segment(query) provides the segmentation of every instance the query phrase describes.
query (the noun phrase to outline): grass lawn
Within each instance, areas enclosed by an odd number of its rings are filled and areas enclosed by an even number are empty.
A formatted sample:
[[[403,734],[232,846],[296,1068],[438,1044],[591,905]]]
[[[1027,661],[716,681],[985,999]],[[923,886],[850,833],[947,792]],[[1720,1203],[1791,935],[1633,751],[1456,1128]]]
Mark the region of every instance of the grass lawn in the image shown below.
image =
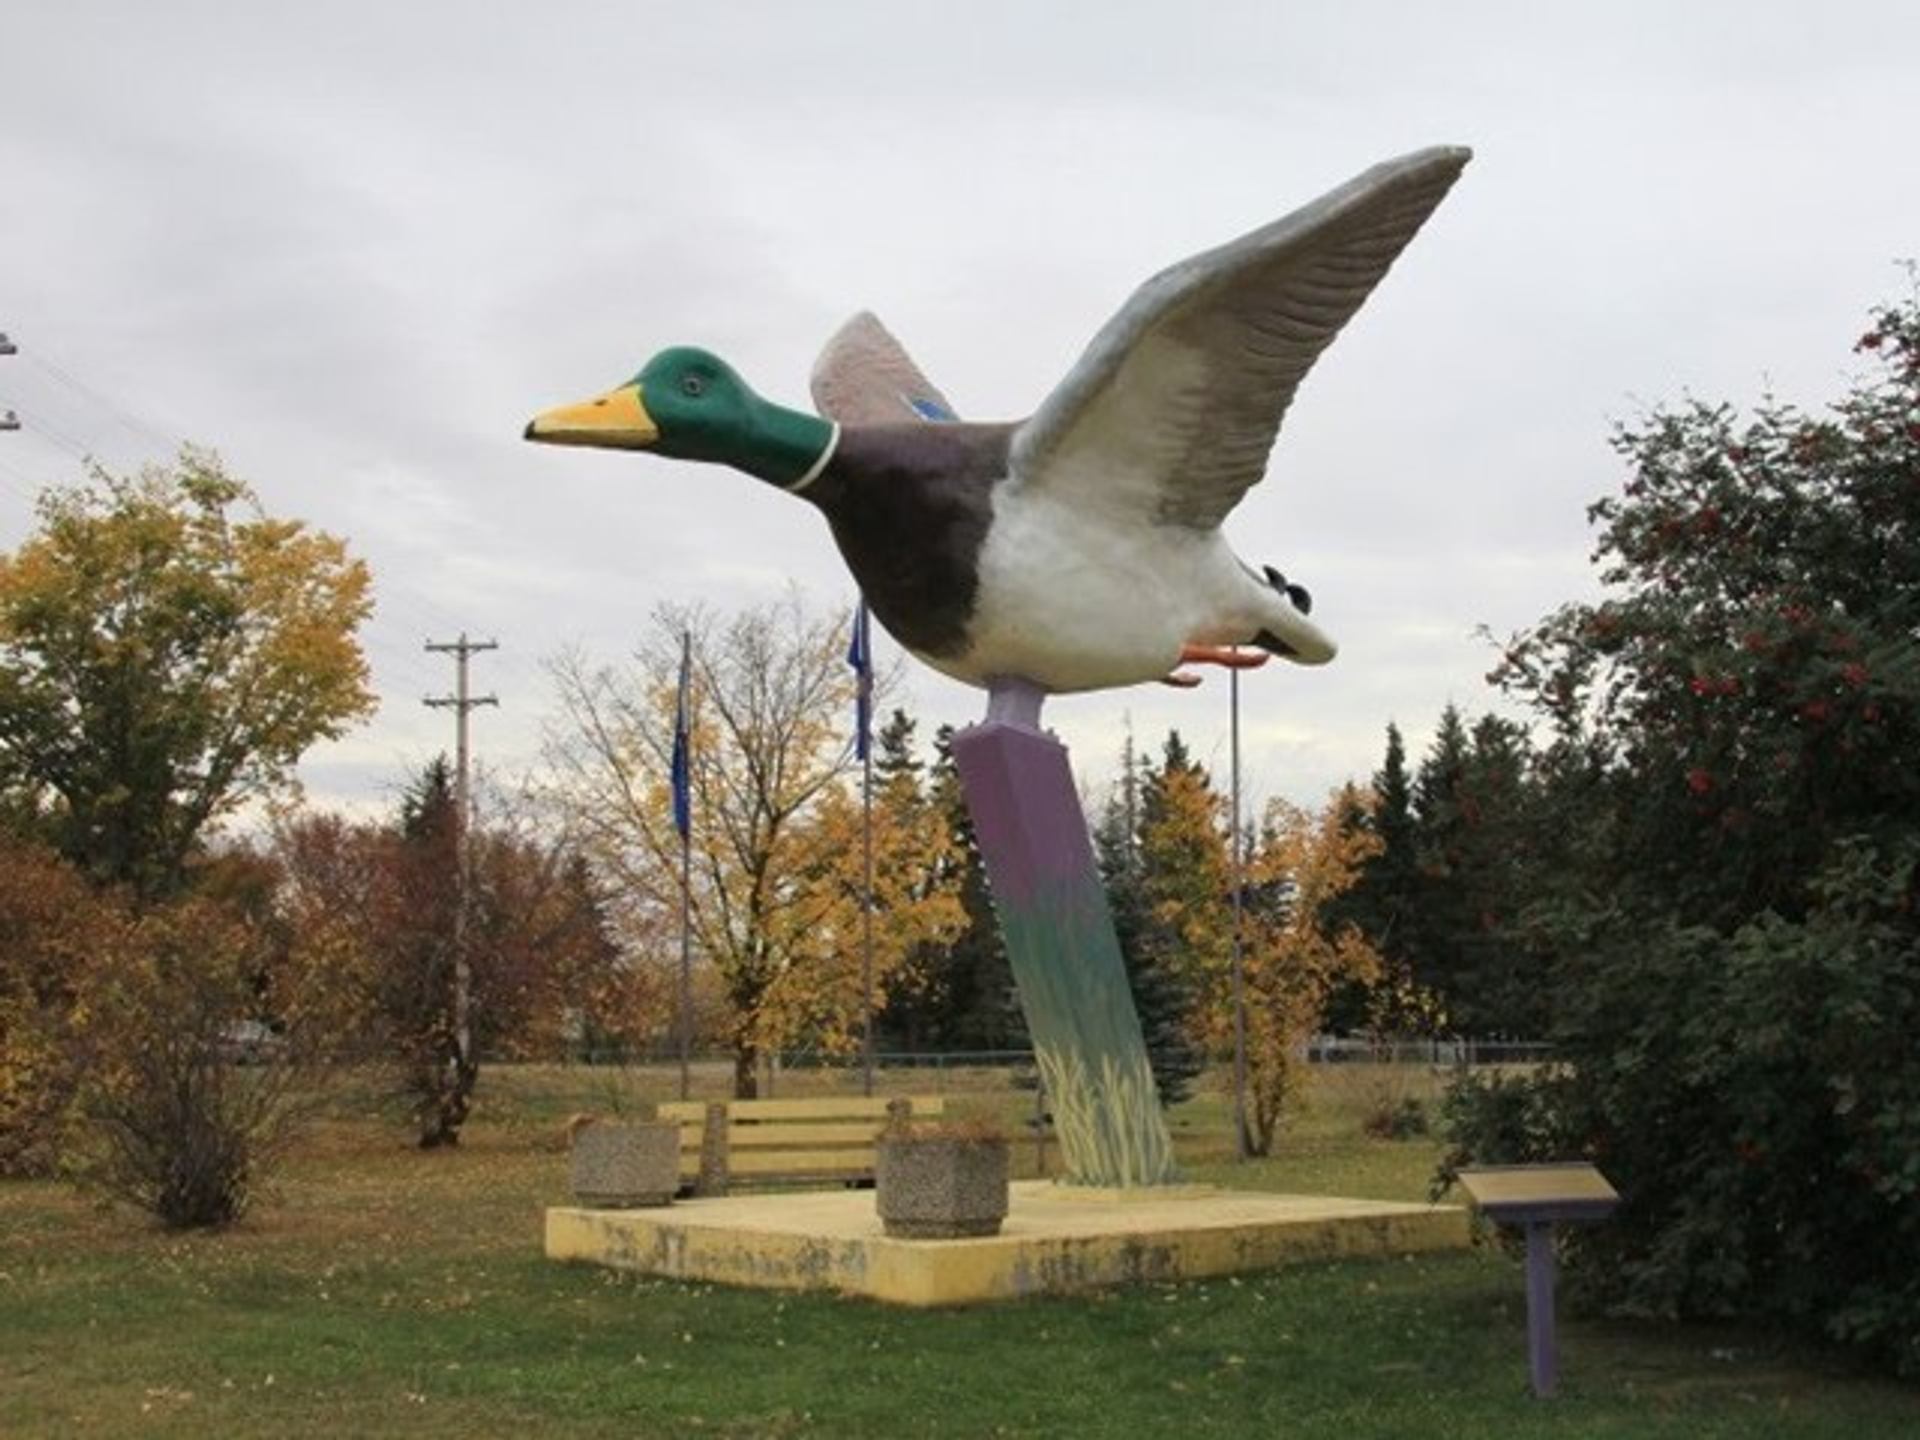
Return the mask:
[[[1417,1260],[1319,1264],[1241,1279],[946,1312],[909,1312],[826,1296],[741,1292],[647,1281],[540,1259],[539,1211],[565,1198],[559,1118],[594,1107],[597,1078],[579,1071],[496,1069],[482,1079],[489,1097],[458,1153],[420,1154],[349,1095],[288,1164],[273,1200],[230,1234],[176,1237],[42,1183],[0,1183],[0,1436],[685,1436],[1457,1436],[1890,1437],[1920,1434],[1920,1391],[1850,1374],[1830,1358],[1740,1330],[1641,1326],[1571,1319],[1563,1325],[1563,1399],[1544,1406],[1526,1396],[1520,1267],[1495,1251]],[[1326,1071],[1281,1157],[1240,1167],[1227,1155],[1219,1101],[1198,1100],[1174,1116],[1182,1150],[1199,1179],[1395,1198],[1422,1196],[1435,1147],[1362,1139],[1357,1108],[1377,1077]]]

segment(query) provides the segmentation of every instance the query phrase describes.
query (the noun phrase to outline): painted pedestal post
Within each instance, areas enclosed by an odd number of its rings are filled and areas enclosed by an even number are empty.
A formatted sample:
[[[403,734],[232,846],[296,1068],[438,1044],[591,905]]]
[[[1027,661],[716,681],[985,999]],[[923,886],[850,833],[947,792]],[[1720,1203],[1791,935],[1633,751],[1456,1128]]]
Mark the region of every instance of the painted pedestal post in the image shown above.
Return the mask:
[[[1558,1358],[1555,1324],[1555,1275],[1556,1265],[1554,1225],[1547,1221],[1533,1221],[1525,1225],[1529,1377],[1533,1393],[1540,1398],[1551,1398],[1557,1389]]]
[[[1458,1181],[1482,1212],[1492,1221],[1523,1227],[1526,1241],[1529,1379],[1535,1396],[1551,1398],[1557,1390],[1558,1356],[1555,1322],[1555,1227],[1557,1223],[1590,1223],[1608,1218],[1619,1202],[1619,1195],[1595,1166],[1584,1162],[1476,1167],[1459,1170]]]
[[[1177,1178],[1172,1147],[1064,744],[1037,730],[1038,693],[1007,697],[996,689],[986,722],[957,733],[951,747],[990,880],[1015,981],[1059,1138],[1069,1183],[1112,1187],[1168,1184]]]

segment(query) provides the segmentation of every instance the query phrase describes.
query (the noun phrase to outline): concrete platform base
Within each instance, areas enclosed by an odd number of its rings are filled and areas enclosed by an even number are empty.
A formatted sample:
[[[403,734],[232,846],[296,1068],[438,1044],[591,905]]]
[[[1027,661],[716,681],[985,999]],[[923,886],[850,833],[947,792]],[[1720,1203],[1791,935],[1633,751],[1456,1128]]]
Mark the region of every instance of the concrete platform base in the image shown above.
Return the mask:
[[[896,1241],[883,1236],[871,1190],[767,1194],[679,1202],[667,1208],[631,1210],[548,1209],[545,1250],[552,1259],[585,1261],[677,1279],[779,1289],[828,1289],[914,1306],[958,1304],[1253,1271],[1301,1260],[1461,1248],[1469,1242],[1466,1212],[1456,1207],[1271,1194],[1193,1185],[1161,1190],[1091,1191],[1030,1180],[1013,1185],[1009,1217],[997,1237],[939,1241]]]

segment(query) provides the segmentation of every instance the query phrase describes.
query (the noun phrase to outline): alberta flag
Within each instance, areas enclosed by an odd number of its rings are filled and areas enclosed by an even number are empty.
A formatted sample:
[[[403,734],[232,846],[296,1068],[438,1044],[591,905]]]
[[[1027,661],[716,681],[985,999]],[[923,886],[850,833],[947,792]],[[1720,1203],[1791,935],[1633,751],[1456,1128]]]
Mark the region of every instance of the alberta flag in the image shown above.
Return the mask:
[[[679,675],[671,761],[672,803],[674,826],[684,841],[690,836],[690,635],[684,633]]]
[[[872,705],[872,660],[870,642],[869,612],[863,597],[854,611],[851,637],[846,658],[857,676],[855,753],[860,760],[866,760],[870,753],[871,709]]]

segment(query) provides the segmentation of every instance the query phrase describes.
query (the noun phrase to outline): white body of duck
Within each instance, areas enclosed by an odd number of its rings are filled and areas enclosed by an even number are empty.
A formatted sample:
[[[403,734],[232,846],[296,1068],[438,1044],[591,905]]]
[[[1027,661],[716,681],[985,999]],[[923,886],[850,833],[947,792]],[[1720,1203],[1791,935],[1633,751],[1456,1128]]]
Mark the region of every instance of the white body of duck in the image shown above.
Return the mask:
[[[1261,631],[1289,634],[1300,663],[1321,664],[1333,657],[1336,646],[1269,585],[1249,572],[1219,531],[1143,529],[1124,516],[1076,511],[1056,496],[1015,485],[995,489],[993,523],[979,557],[980,587],[966,651],[957,657],[919,657],[953,678],[984,687],[995,677],[1022,677],[1055,694],[1135,684],[1164,677],[1177,667],[1187,647],[1250,644]]]

